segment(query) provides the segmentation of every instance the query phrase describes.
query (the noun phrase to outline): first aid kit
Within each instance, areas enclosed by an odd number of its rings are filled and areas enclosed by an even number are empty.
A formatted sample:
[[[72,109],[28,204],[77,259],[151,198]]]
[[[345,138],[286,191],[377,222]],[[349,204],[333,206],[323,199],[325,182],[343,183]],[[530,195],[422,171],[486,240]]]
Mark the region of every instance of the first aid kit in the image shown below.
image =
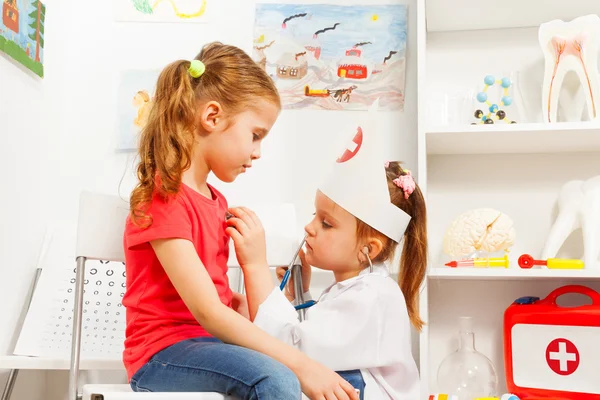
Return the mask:
[[[583,400],[600,400],[600,294],[589,287],[578,285],[567,285],[554,290],[544,299],[531,296],[519,298],[506,309],[504,316],[504,349],[507,389],[522,399]],[[574,293],[581,294],[590,297],[593,303],[574,307],[564,307],[557,304],[557,299],[561,296]]]

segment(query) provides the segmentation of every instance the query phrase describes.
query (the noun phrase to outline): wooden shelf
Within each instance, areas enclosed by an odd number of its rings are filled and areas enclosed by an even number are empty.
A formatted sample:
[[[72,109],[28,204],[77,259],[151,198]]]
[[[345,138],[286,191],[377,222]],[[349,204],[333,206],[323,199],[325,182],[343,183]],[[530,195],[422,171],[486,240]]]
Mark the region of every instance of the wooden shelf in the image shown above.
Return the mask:
[[[566,122],[552,124],[536,123],[524,124],[472,125],[443,127],[426,132],[426,146],[428,155],[458,154],[505,154],[591,152],[600,151],[600,124],[596,122],[583,122],[573,123]]]
[[[542,23],[556,19],[567,21],[589,14],[600,14],[600,2],[592,0],[528,0],[524,2],[520,0],[504,0],[497,7],[491,3],[477,0],[426,0],[427,32],[493,29],[532,27],[538,26]],[[499,35],[498,40],[503,40]]]
[[[44,370],[69,370],[70,366],[70,359],[60,359],[20,356],[12,356],[0,356],[0,369],[13,369]],[[105,359],[89,360],[81,359],[80,366],[80,370],[124,370],[123,362],[119,359]]]
[[[429,279],[442,280],[458,279],[463,280],[522,280],[533,279],[537,280],[546,279],[580,280],[600,280],[600,269],[566,270],[507,268],[454,268],[438,267],[436,268],[431,268],[428,272]]]

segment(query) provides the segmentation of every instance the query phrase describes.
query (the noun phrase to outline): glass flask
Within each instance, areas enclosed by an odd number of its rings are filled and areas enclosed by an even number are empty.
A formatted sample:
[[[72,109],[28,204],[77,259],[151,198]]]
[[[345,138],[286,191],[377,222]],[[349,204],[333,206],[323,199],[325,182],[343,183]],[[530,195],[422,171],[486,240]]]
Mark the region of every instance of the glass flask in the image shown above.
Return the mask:
[[[439,392],[456,395],[459,400],[472,400],[478,398],[496,396],[498,378],[494,367],[491,361],[485,356],[475,349],[473,327],[473,322],[471,317],[459,317],[459,343],[458,350],[450,354],[443,360],[438,369],[437,379]]]

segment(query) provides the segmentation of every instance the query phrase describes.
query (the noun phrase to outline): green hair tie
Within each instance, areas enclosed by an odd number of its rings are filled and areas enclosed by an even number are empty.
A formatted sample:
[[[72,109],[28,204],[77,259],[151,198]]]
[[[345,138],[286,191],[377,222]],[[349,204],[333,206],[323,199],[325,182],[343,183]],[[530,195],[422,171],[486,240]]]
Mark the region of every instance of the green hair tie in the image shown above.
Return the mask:
[[[190,66],[188,70],[190,74],[193,78],[198,78],[202,76],[205,71],[206,68],[203,62],[195,59],[190,62]]]

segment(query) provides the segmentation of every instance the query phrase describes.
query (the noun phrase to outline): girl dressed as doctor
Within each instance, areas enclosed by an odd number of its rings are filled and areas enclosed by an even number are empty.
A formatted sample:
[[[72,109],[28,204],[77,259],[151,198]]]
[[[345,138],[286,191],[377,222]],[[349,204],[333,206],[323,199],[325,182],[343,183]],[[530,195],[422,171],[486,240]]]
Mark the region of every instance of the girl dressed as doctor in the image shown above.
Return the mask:
[[[250,315],[254,323],[273,336],[300,349],[311,358],[338,372],[361,391],[361,399],[371,400],[386,399],[419,400],[419,374],[411,352],[411,324],[419,331],[423,324],[418,311],[419,288],[425,276],[427,260],[426,211],[424,198],[412,175],[397,162],[385,162],[380,159],[381,149],[376,146],[374,133],[367,134],[360,126],[354,139],[355,149],[346,151],[337,161],[329,177],[316,193],[314,218],[306,227],[306,251],[301,253],[304,288],[307,292],[310,284],[310,266],[334,272],[335,282],[324,291],[313,306],[307,309],[305,318],[301,323],[293,303],[293,283],[288,284],[284,291],[274,287],[265,264],[258,266],[246,265],[244,270]],[[245,210],[232,222],[239,229],[231,235],[235,244],[252,236],[250,232],[262,229],[259,221],[251,211]],[[398,282],[393,279],[386,264],[392,261],[398,243],[402,243]],[[284,271],[282,267],[278,272],[280,279]]]

